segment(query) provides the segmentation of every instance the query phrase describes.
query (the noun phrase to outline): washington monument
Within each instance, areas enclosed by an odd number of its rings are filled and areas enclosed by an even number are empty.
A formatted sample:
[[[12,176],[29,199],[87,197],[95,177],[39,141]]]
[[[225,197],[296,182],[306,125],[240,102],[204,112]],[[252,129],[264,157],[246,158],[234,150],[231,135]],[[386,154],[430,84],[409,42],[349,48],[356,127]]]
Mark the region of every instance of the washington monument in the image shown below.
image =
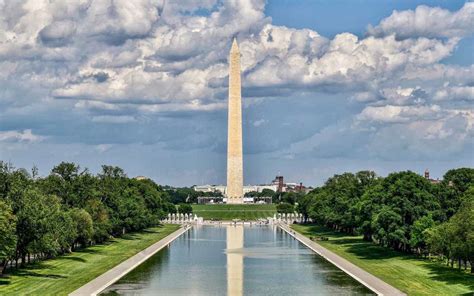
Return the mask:
[[[226,195],[228,204],[243,204],[243,175],[242,130],[241,82],[240,53],[236,39],[234,39],[231,47],[229,59],[229,88],[228,111],[228,133],[227,156],[227,188]]]

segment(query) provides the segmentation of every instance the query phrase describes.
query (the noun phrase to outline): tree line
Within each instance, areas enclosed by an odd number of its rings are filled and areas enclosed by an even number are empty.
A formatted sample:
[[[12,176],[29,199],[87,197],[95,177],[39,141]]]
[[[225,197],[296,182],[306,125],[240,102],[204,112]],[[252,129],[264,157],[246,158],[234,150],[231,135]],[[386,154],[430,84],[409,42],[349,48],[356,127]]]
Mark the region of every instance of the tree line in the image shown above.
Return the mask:
[[[53,168],[50,174],[44,178],[39,177],[36,167],[30,173],[24,169],[17,169],[7,163],[0,161],[0,270],[4,272],[7,266],[25,265],[31,261],[49,258],[72,251],[76,248],[104,242],[113,237],[118,237],[128,232],[137,231],[159,224],[161,219],[169,213],[176,212],[176,207],[170,201],[169,195],[158,185],[148,179],[139,180],[128,177],[121,168],[113,166],[102,166],[101,172],[95,175],[73,163],[63,162]]]
[[[297,200],[297,210],[308,220],[325,225],[337,231],[355,235],[360,233],[365,240],[400,251],[414,253],[424,256],[439,256],[452,266],[456,263],[458,268],[471,266],[471,272],[474,272],[474,168],[460,168],[448,171],[441,182],[435,183],[413,172],[408,171],[393,173],[383,178],[370,171],[361,171],[357,173],[346,173],[329,178],[324,185],[315,189]]]
[[[173,204],[196,203],[198,202],[198,197],[206,196],[207,197],[223,197],[223,195],[220,191],[214,192],[203,192],[197,191],[192,187],[172,187],[167,185],[163,187],[164,191],[168,194],[170,200]]]

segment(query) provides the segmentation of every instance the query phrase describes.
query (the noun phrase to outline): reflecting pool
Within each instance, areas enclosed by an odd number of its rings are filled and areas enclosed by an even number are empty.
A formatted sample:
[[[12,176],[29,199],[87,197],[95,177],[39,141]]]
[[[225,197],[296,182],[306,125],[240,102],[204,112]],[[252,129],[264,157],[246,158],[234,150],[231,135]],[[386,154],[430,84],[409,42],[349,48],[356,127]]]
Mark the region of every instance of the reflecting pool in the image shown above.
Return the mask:
[[[269,226],[195,226],[165,248],[104,291],[104,295],[233,295],[373,295],[371,291],[314,253],[289,235],[278,228]]]

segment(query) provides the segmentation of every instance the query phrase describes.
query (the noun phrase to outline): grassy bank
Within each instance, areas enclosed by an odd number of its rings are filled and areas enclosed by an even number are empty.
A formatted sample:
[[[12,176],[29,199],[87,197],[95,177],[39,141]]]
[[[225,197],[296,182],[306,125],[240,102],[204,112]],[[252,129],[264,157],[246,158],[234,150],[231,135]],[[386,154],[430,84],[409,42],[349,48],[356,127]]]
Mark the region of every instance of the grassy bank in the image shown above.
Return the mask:
[[[265,204],[259,205],[255,204],[243,205],[235,205],[218,204],[214,205],[193,205],[193,213],[207,220],[213,219],[216,220],[230,220],[234,219],[247,220],[256,220],[262,218],[272,217],[276,212],[276,206],[272,204]]]
[[[465,272],[452,269],[439,262],[434,262],[381,247],[369,242],[363,241],[361,236],[350,236],[343,234],[334,232],[321,226],[313,225],[293,225],[292,228],[308,237],[313,236],[323,236],[330,239],[327,241],[318,241],[323,246],[395,287],[403,291],[409,295],[472,295],[474,291],[474,275]]]
[[[152,228],[142,232],[125,235],[123,238],[115,239],[105,244],[93,246],[86,249],[53,259],[40,262],[30,265],[26,268],[12,271],[4,277],[0,277],[0,295],[66,295],[80,287],[123,261],[156,242],[178,229],[179,225],[165,225],[161,227]]]

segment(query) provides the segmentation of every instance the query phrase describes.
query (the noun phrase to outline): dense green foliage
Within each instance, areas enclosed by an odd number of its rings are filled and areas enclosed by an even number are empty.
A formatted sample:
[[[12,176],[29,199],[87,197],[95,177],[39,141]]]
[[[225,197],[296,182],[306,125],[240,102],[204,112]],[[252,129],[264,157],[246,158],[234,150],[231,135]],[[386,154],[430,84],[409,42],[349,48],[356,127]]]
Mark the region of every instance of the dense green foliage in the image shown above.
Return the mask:
[[[245,193],[244,197],[272,197],[275,195],[275,191],[274,191],[270,189],[266,188],[261,191],[262,192],[253,191]]]
[[[278,213],[294,213],[295,210],[293,205],[289,203],[285,202],[279,203],[276,207]]]
[[[17,240],[16,233],[16,218],[13,214],[11,208],[4,202],[0,200],[0,261],[4,261],[14,254],[16,244]]]
[[[120,238],[114,238],[103,244],[99,244],[91,246],[86,249],[82,249],[56,257],[52,259],[35,262],[30,264],[24,268],[11,270],[7,277],[0,277],[0,295],[4,296],[9,295],[15,296],[20,295],[67,295],[120,263],[157,242],[178,229],[179,225],[166,224],[162,226],[147,229],[143,231],[128,233]]]
[[[363,240],[362,235],[356,236],[333,230],[320,225],[310,224],[298,225],[294,223],[291,227],[295,230],[309,237],[323,237],[328,240],[318,240],[317,243],[361,268],[411,296],[420,295],[428,296],[435,295],[473,295],[474,289],[474,275],[463,271],[454,270],[449,267],[434,260],[420,258],[419,256],[405,252],[397,251],[375,244],[369,241]]]
[[[221,220],[230,221],[234,219],[255,221],[255,220],[268,218],[269,217],[273,217],[276,212],[276,207],[272,204],[247,204],[241,205],[213,204],[208,204],[204,205],[201,204],[197,205],[192,205],[194,214],[207,220]]]
[[[4,269],[9,263],[16,266],[20,263],[22,265],[33,260],[48,258],[69,252],[77,247],[103,242],[111,238],[159,224],[159,222],[168,212],[173,211],[174,205],[170,205],[167,194],[151,180],[139,180],[128,178],[121,168],[109,166],[103,166],[101,171],[96,177],[73,163],[62,163],[53,168],[50,174],[43,178],[38,178],[35,168],[31,175],[23,169],[15,169],[10,165],[0,161],[0,268]]]
[[[459,269],[463,262],[465,269],[468,262],[471,266],[471,272],[474,272],[474,188],[472,187],[465,195],[465,198],[459,209],[448,221],[434,227],[426,227],[424,232],[422,233],[425,243],[422,247],[428,247],[428,251],[451,259],[451,266],[455,265],[453,260],[457,259]]]
[[[396,250],[424,255],[435,254],[445,258],[452,264],[456,261],[459,267],[471,265],[473,271],[474,241],[473,223],[474,207],[474,169],[461,168],[447,171],[442,182],[433,184],[429,180],[410,171],[393,173],[385,178],[377,177],[374,172],[362,171],[355,174],[346,173],[332,177],[321,187],[315,189],[306,196],[298,199],[297,209],[305,218],[327,226],[337,231],[353,234],[362,234],[364,239]]]
[[[193,209],[191,205],[189,204],[184,203],[180,204],[178,208],[178,212],[184,214],[191,214],[193,211]]]

